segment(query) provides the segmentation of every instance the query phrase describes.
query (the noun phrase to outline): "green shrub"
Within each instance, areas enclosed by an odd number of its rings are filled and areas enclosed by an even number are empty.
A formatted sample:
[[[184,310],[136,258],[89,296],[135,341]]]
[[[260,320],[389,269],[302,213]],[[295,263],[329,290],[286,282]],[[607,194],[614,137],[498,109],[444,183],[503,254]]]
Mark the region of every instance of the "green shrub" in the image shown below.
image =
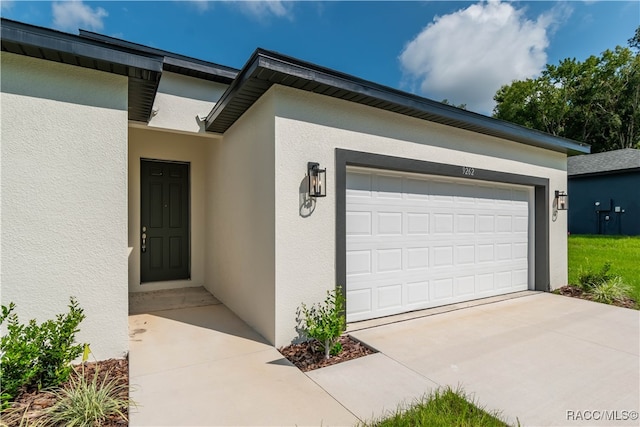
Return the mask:
[[[94,372],[93,377],[90,381],[85,377],[83,364],[82,373],[72,374],[70,384],[65,388],[52,392],[56,399],[56,403],[44,412],[45,423],[50,425],[81,426],[92,426],[99,425],[112,415],[127,419],[126,412],[129,405],[128,393],[129,387],[124,384],[118,384],[116,380],[110,379],[108,373],[99,381],[98,371]]]
[[[2,314],[0,318],[0,325],[7,319],[7,334],[2,336],[0,348],[1,355],[0,368],[1,402],[4,409],[10,401],[14,399],[22,388],[35,388],[39,389],[59,385],[68,379],[71,369],[70,362],[80,355],[83,349],[83,344],[75,344],[75,334],[79,331],[78,326],[85,317],[75,298],[70,298],[69,313],[57,315],[55,320],[47,320],[39,326],[33,318],[27,325],[20,324],[17,316],[13,311],[16,306],[12,303],[7,307],[2,305]]]
[[[600,271],[596,272],[592,271],[588,266],[586,269],[581,267],[578,276],[578,284],[584,291],[588,291],[610,280],[614,277],[611,273],[610,275],[611,263],[606,261]]]
[[[611,304],[616,301],[629,297],[631,290],[629,286],[625,284],[622,278],[609,272],[611,269],[611,262],[605,262],[600,271],[595,272],[588,267],[586,268],[581,267],[578,274],[578,285],[592,300],[607,304]]]
[[[621,277],[617,276],[595,286],[588,292],[592,299],[595,301],[607,304],[612,304],[613,302],[627,298],[631,290],[629,286],[625,284]]]
[[[318,341],[325,354],[325,358],[328,360],[331,354],[336,355],[343,349],[338,341],[339,337],[344,331],[346,327],[344,314],[345,304],[345,299],[339,288],[332,291],[328,291],[324,303],[312,305],[309,309],[304,303],[301,306],[301,311],[304,317],[303,321],[302,330],[305,335]]]

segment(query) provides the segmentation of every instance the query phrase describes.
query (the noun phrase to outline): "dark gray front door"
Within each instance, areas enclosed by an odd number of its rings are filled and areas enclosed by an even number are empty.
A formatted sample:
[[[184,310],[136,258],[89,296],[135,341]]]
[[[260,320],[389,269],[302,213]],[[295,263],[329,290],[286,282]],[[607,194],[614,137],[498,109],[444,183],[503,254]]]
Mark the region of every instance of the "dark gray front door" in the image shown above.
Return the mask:
[[[189,208],[189,164],[146,160],[141,160],[141,233],[140,237],[141,249],[141,282],[177,280],[190,278],[190,245]]]

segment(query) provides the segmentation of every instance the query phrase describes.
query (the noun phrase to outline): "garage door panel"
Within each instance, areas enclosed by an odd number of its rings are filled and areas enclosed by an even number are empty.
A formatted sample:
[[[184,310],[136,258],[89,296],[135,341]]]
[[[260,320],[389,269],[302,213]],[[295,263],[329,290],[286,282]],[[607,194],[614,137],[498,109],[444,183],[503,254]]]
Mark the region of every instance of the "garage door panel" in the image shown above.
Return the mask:
[[[346,219],[346,229],[348,235],[365,235],[370,236],[372,233],[372,225],[371,212],[365,211],[351,211],[347,212]]]
[[[513,271],[513,286],[517,288],[522,290],[526,290],[527,288],[528,274],[527,268],[523,268],[523,269]]]
[[[368,173],[364,173],[350,172],[346,178],[346,195],[350,197],[360,198],[371,198],[372,194],[372,175]]]
[[[449,234],[453,233],[454,215],[451,213],[437,213],[433,215],[433,232],[436,234],[441,234],[445,233]]]
[[[443,278],[441,279],[437,279],[432,281],[432,285],[430,288],[431,300],[433,301],[450,300],[453,296],[453,278]]]
[[[429,200],[429,188],[428,181],[409,178],[406,178],[404,184],[405,198],[410,201],[413,200]]]
[[[458,265],[475,264],[475,259],[476,259],[475,255],[476,251],[475,245],[456,245],[456,264]]]
[[[382,199],[398,199],[402,198],[403,190],[403,185],[402,178],[398,176],[394,176],[376,175],[374,183],[374,187],[376,191],[376,197]]]
[[[407,282],[406,287],[406,304],[412,307],[417,305],[422,306],[429,301],[429,280],[424,280],[420,281]]]
[[[475,232],[476,215],[472,214],[457,214],[456,217],[456,232],[459,234],[465,233],[474,234]]]
[[[472,296],[475,292],[475,278],[474,274],[469,276],[464,276],[456,278],[456,287],[455,291],[457,296],[462,296],[460,297],[468,296]]]
[[[512,201],[512,191],[509,189],[499,188],[495,188],[494,191],[493,197],[496,201],[497,206],[498,205],[511,205]]]
[[[528,255],[528,244],[525,242],[515,242],[513,245],[513,259],[516,260],[526,260]]]
[[[377,287],[377,293],[378,309],[394,309],[399,310],[402,306],[402,283],[395,283]]]
[[[476,247],[476,259],[478,263],[483,263],[492,262],[495,260],[494,253],[494,244],[478,244]]]
[[[407,257],[406,255],[407,263],[406,268],[409,270],[427,269],[429,266],[429,247],[419,246],[417,247],[410,247],[406,249]]]
[[[495,219],[493,215],[483,214],[485,215],[477,215],[477,229],[478,233],[494,233]]]
[[[453,267],[453,259],[454,249],[452,245],[448,245],[446,246],[439,246],[433,247],[432,252],[433,258],[433,262],[431,266],[436,268],[439,267]]]
[[[499,215],[497,216],[496,217],[496,232],[501,233],[502,233],[506,232],[511,233],[512,229],[512,217],[510,216],[503,215]]]
[[[513,190],[512,197],[513,203],[517,206],[527,207],[529,202],[529,195],[526,191],[522,190]]]
[[[348,290],[346,294],[347,304],[347,311],[349,315],[356,316],[372,312],[372,292],[371,288],[366,288],[364,289]]]
[[[510,271],[503,271],[495,274],[495,280],[496,288],[498,289],[511,288],[512,286],[512,272]]]
[[[428,213],[418,212],[406,212],[406,218],[407,228],[406,233],[409,235],[428,235],[430,228],[430,216]]]
[[[403,217],[402,213],[396,212],[377,212],[376,217],[377,218],[376,225],[376,235],[402,235],[403,229],[402,225],[403,223]]]
[[[527,233],[528,231],[528,217],[523,215],[513,216],[513,230],[514,232],[518,232]]]
[[[390,249],[378,249],[376,252],[376,267],[375,272],[398,272],[402,271],[403,267],[402,262],[402,249],[398,248],[394,248]]]
[[[497,258],[496,256],[497,261],[510,260],[512,259],[512,244],[510,243],[500,243],[502,244],[495,244]]]
[[[450,180],[419,175],[360,169],[347,172],[347,321],[355,321],[527,289],[529,277],[529,206],[532,191],[524,187],[494,185],[473,181]]]
[[[372,273],[372,261],[371,250],[366,249],[362,250],[357,250],[347,251],[347,275],[350,276],[357,275],[368,274]]]
[[[478,274],[476,277],[476,293],[479,294],[489,291],[493,291],[494,287],[494,273],[486,273],[484,274]]]

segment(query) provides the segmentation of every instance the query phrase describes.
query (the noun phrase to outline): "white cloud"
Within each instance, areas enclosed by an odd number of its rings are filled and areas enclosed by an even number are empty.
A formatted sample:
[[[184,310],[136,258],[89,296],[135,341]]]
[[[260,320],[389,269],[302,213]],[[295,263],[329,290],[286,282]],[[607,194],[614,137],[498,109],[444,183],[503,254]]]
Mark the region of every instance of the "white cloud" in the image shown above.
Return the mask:
[[[495,1],[476,4],[447,15],[437,17],[412,40],[407,43],[399,58],[404,72],[413,82],[418,84],[422,93],[436,100],[447,99],[456,104],[465,103],[469,110],[489,114],[494,106],[493,96],[499,87],[514,80],[532,77],[540,73],[547,61],[546,49],[549,45],[548,34],[558,19],[567,17],[567,10],[554,9],[531,20],[526,17],[524,10],[515,8],[512,4]]]
[[[193,6],[201,13],[207,11],[209,8],[209,1],[207,0],[186,0],[185,2]]]
[[[288,0],[218,0],[236,8],[246,15],[259,20],[263,20],[273,16],[280,18],[285,18],[292,19],[293,2]],[[186,4],[196,9],[200,14],[210,10],[216,0],[174,0]]]
[[[258,1],[248,0],[244,0],[240,1],[234,1],[233,4],[237,6],[246,14],[256,18],[263,19],[273,15],[279,18],[285,17],[290,19],[292,18],[291,11],[292,13],[293,2],[290,2],[278,0],[262,0]]]
[[[53,25],[57,28],[63,30],[76,30],[80,28],[91,30],[102,30],[104,26],[103,19],[108,16],[107,11],[100,7],[93,8],[85,4],[81,1],[52,2]]]

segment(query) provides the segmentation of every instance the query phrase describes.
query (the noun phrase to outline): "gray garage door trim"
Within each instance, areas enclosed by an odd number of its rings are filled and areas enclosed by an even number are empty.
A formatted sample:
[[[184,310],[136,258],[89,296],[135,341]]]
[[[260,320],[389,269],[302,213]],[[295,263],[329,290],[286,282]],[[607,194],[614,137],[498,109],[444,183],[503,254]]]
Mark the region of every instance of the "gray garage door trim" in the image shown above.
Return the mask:
[[[548,291],[550,279],[549,262],[549,222],[548,218],[549,206],[549,181],[545,178],[507,173],[477,168],[473,165],[452,165],[355,151],[340,149],[336,149],[336,252],[336,283],[346,296],[347,271],[346,260],[346,186],[347,166],[361,167],[403,172],[407,172],[503,183],[530,186],[534,188],[534,289],[541,291]]]

